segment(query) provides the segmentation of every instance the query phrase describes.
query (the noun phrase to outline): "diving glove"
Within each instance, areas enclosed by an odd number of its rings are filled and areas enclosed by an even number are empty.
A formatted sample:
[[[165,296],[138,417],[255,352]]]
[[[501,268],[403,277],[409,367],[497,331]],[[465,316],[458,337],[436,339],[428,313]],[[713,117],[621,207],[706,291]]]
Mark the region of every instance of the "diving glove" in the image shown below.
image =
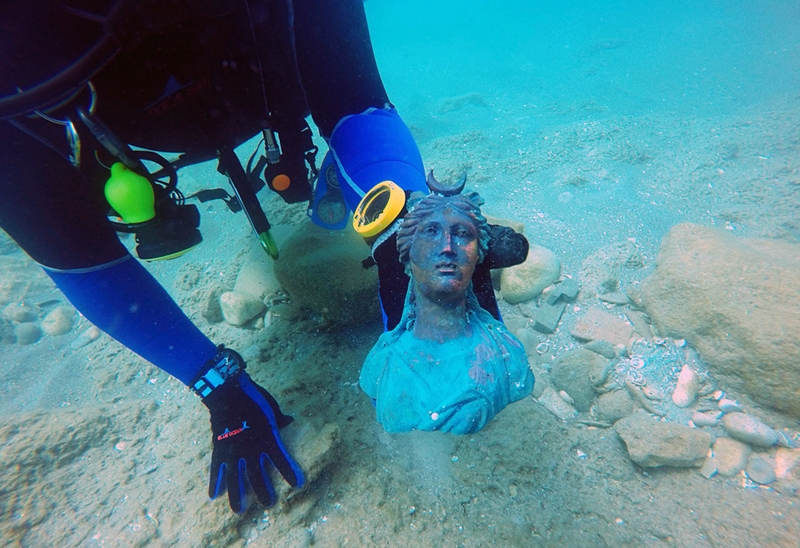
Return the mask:
[[[262,505],[271,506],[276,500],[274,488],[269,476],[270,465],[274,466],[292,487],[299,488],[304,485],[304,476],[298,464],[293,460],[281,439],[279,430],[292,422],[292,417],[283,414],[276,400],[263,388],[254,382],[245,371],[245,362],[238,353],[220,346],[217,355],[209,362],[192,386],[210,412],[213,448],[209,487],[209,498],[215,498],[227,489],[231,509],[238,514],[248,507],[248,483]]]

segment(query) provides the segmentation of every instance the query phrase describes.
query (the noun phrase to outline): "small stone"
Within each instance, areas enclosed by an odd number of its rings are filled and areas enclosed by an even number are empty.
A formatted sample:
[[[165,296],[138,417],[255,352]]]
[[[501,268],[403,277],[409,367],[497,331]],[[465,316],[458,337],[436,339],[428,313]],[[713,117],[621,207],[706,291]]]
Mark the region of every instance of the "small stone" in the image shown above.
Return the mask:
[[[47,314],[41,323],[42,330],[48,335],[53,336],[58,336],[68,333],[73,328],[75,320],[75,310],[70,306],[62,305],[57,307]]]
[[[220,295],[220,305],[223,317],[227,323],[236,326],[241,326],[261,313],[265,310],[265,304],[261,299],[253,295],[233,291],[225,292]]]
[[[572,278],[565,278],[561,283],[556,286],[554,290],[547,295],[546,303],[551,305],[560,300],[566,302],[573,302],[576,298],[580,287],[577,281]]]
[[[280,317],[289,322],[293,321],[297,319],[301,316],[301,311],[292,305],[287,303],[280,303],[271,307],[270,310],[273,314]]]
[[[800,449],[778,448],[775,459],[776,460],[775,471],[777,478],[784,479],[794,475],[800,480]]]
[[[635,311],[629,310],[624,313],[625,315],[631,323],[638,334],[647,339],[653,338],[654,334],[650,325],[641,314]]]
[[[24,345],[29,345],[38,341],[42,337],[42,332],[40,328],[37,324],[29,322],[17,324],[14,329],[18,345],[19,344]]]
[[[543,290],[557,279],[560,273],[560,263],[556,255],[545,247],[530,244],[528,255],[524,263],[501,270],[501,287],[503,299],[511,304],[515,304],[530,300],[540,295]]]
[[[86,346],[97,340],[101,336],[102,332],[95,326],[91,326],[78,336],[70,345],[71,349],[76,350]]]
[[[625,443],[630,457],[633,461],[642,466],[649,467],[671,466],[678,467],[699,467],[705,461],[711,441],[710,433],[673,422],[662,422],[643,412],[637,412],[614,423],[614,429]]]
[[[537,401],[541,405],[560,419],[565,420],[571,418],[577,414],[577,410],[569,404],[562,400],[556,391],[551,387],[547,387]]]
[[[750,447],[745,444],[733,439],[725,437],[720,437],[715,441],[712,449],[714,462],[718,469],[719,474],[726,477],[732,477],[739,473],[746,466],[748,457],[751,452]]]
[[[728,413],[737,412],[741,413],[744,412],[744,408],[739,403],[734,400],[722,397],[718,402],[718,408],[724,413]]]
[[[212,323],[221,323],[224,319],[220,303],[220,298],[222,294],[229,290],[230,288],[218,283],[214,283],[206,287],[196,290],[196,298],[200,304],[200,312],[203,318]]]
[[[580,348],[561,355],[553,365],[551,381],[558,389],[566,391],[573,399],[575,407],[582,412],[588,412],[594,400],[594,384],[592,379],[600,376],[608,364],[608,360],[590,351]]]
[[[623,320],[614,315],[596,308],[590,308],[576,323],[571,333],[577,339],[586,341],[603,340],[613,344],[627,344],[631,338],[634,331],[632,326]]]
[[[543,304],[537,311],[535,317],[535,322],[533,328],[538,331],[546,334],[553,333],[556,329],[563,313],[566,307],[566,303],[561,302],[553,305]]]
[[[634,403],[629,393],[625,390],[617,390],[598,396],[597,403],[595,409],[598,418],[613,423],[633,413],[634,409]]]
[[[0,318],[0,342],[7,344],[14,344],[16,341],[16,336],[13,324],[9,321],[3,318]]]
[[[598,295],[599,300],[609,303],[623,305],[628,304],[629,300],[626,294],[618,291],[613,292],[605,293]]]
[[[719,424],[722,413],[720,412],[705,412],[695,411],[692,415],[691,419],[694,424],[699,427],[704,427],[715,426]]]
[[[767,455],[763,454],[754,453],[751,454],[747,464],[746,473],[748,478],[753,481],[760,484],[765,485],[772,483],[776,480],[776,476],[772,459]]]
[[[707,479],[711,479],[713,477],[718,473],[718,469],[716,464],[713,458],[707,458],[699,470],[699,473]]]
[[[739,412],[725,414],[722,420],[722,425],[731,437],[748,444],[760,447],[770,447],[776,444],[779,438],[778,433],[759,419],[755,417]]]
[[[582,347],[593,352],[611,360],[615,359],[618,356],[614,345],[607,341],[601,340],[595,340],[587,343]]]
[[[509,488],[509,495],[512,499],[518,495],[518,489],[516,485],[510,483]]]
[[[8,304],[2,311],[2,317],[13,322],[22,323],[34,322],[38,319],[40,311],[38,305],[25,301],[22,301]]]
[[[684,364],[679,374],[676,388],[672,396],[672,400],[675,405],[682,408],[686,408],[694,402],[699,388],[699,378],[697,374],[688,364]]]

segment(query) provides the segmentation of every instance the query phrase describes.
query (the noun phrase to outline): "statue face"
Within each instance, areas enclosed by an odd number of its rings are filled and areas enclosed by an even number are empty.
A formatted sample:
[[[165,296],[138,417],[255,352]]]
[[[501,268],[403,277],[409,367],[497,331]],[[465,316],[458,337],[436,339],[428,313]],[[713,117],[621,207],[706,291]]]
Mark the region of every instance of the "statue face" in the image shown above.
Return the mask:
[[[409,252],[409,256],[415,287],[423,296],[438,302],[457,302],[464,298],[478,259],[478,231],[472,219],[449,208],[436,211],[420,222],[414,235]]]

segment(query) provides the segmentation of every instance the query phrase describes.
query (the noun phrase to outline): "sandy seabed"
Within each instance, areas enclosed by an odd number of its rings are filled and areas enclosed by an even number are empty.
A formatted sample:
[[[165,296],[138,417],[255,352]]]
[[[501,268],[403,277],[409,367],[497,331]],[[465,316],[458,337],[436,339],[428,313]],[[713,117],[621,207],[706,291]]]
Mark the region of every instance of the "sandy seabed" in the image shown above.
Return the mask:
[[[252,377],[271,391],[296,421],[285,430],[285,440],[311,478],[305,489],[294,492],[275,476],[281,501],[268,510],[255,505],[242,515],[232,515],[225,500],[207,500],[210,445],[207,410],[186,388],[105,336],[76,350],[74,341],[91,326],[83,319],[66,335],[44,338],[31,346],[0,345],[2,399],[0,403],[0,536],[10,546],[464,546],[797,547],[800,543],[800,499],[791,491],[756,486],[737,477],[706,479],[693,469],[645,469],[633,464],[615,430],[563,422],[530,397],[510,406],[477,435],[463,437],[418,433],[388,436],[375,421],[373,406],[357,387],[360,365],[382,328],[378,320],[356,327],[336,327],[308,312],[288,320],[278,316],[264,329],[207,322],[201,315],[199,295],[213,284],[231,285],[255,243],[244,218],[215,203],[202,205],[204,244],[181,259],[148,267],[208,335],[245,353]],[[409,98],[406,118],[419,141],[426,164],[443,180],[467,170],[469,186],[486,197],[485,213],[524,223],[528,240],[556,252],[564,274],[577,275],[585,259],[604,246],[633,241],[644,265],[620,273],[622,288],[640,282],[652,271],[660,240],[675,223],[687,221],[724,228],[738,234],[797,241],[800,235],[800,96],[790,94],[715,116],[660,113],[617,115],[596,102],[522,103],[478,91],[438,98],[422,110]],[[28,300],[48,309],[64,301],[49,281],[10,241],[0,241],[3,303]],[[305,207],[283,205],[276,196],[260,195],[280,240],[305,218]],[[555,357],[579,345],[568,333],[578,314],[568,306],[558,333],[541,337]],[[225,185],[212,165],[187,168],[181,183],[188,190]],[[500,301],[507,322],[524,321],[518,307]],[[798,422],[779,416],[782,425],[798,430]],[[731,393],[751,409],[759,409],[742,394]]]

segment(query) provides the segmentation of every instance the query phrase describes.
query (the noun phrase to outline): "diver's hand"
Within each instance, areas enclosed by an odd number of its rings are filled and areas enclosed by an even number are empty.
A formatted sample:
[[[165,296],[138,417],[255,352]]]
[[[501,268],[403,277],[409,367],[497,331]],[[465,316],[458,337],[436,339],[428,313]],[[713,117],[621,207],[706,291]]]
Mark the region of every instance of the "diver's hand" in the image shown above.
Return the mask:
[[[203,398],[203,403],[210,409],[213,447],[209,489],[209,496],[214,499],[227,488],[230,507],[237,513],[247,509],[248,482],[262,505],[269,506],[276,502],[275,492],[269,476],[269,465],[273,465],[290,485],[299,488],[304,484],[304,476],[298,464],[291,458],[280,437],[279,429],[289,424],[293,418],[282,413],[275,399],[264,389],[252,381],[246,372],[242,371],[226,379]],[[242,359],[234,352],[226,349],[221,351]]]

